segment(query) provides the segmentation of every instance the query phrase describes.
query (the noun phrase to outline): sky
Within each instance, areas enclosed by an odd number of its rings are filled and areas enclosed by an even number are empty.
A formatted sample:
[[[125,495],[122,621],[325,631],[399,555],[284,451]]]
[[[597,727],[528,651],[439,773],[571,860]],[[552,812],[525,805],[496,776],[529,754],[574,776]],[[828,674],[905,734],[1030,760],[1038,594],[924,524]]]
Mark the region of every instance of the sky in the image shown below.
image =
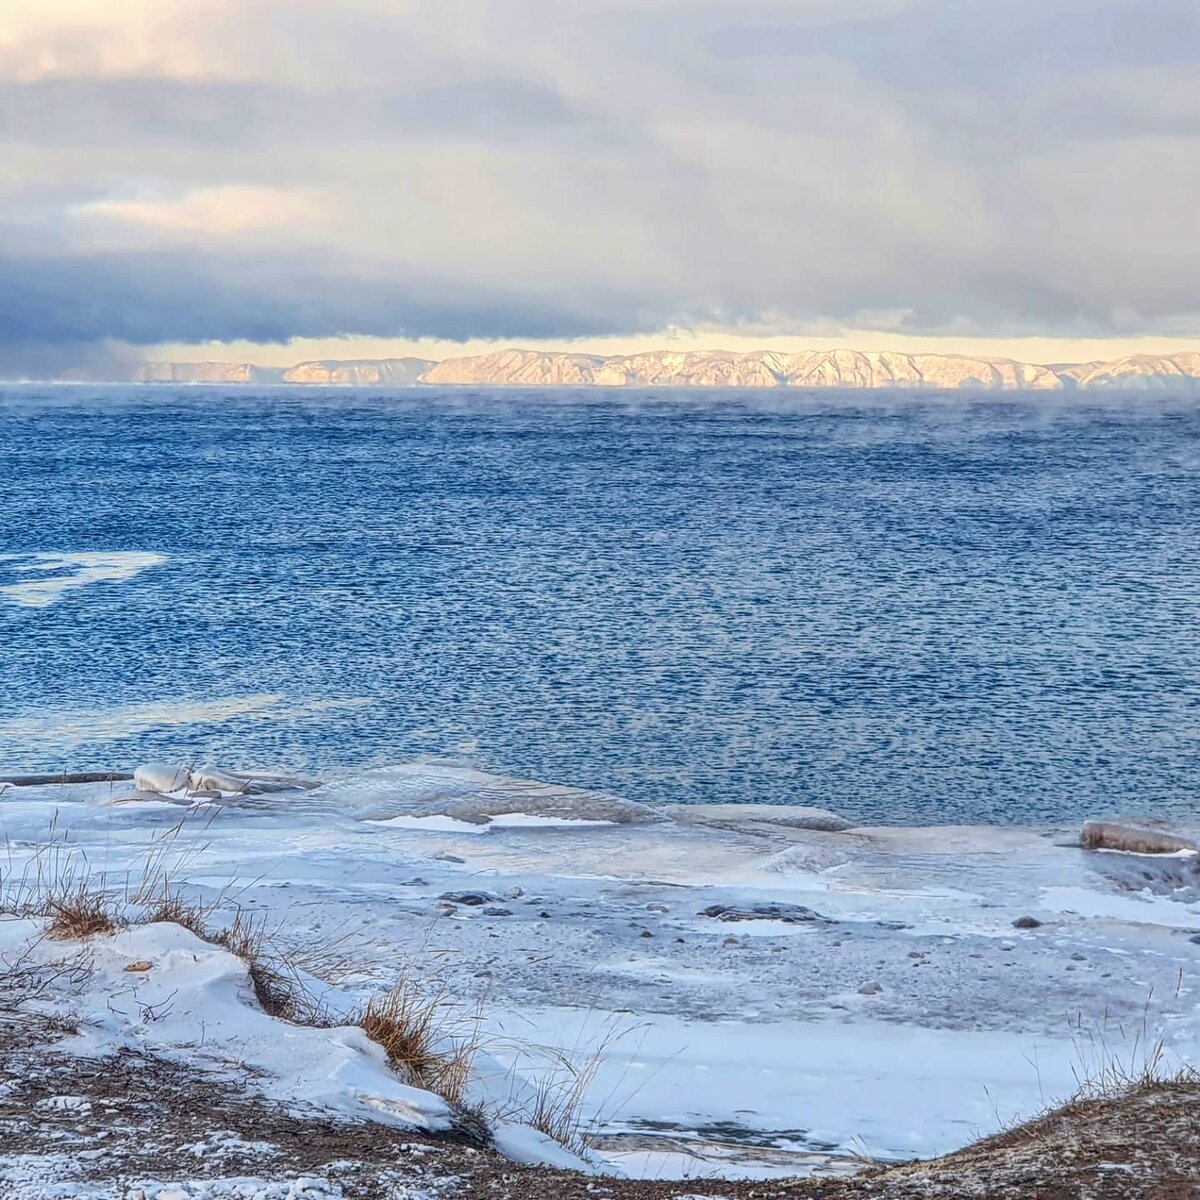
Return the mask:
[[[654,346],[803,349],[824,346],[1004,353],[1036,361],[1069,361],[1194,347],[1200,338],[1200,6],[1193,0],[341,0],[0,0],[0,372],[51,376],[66,370],[104,372],[137,358],[230,358],[279,364],[311,357],[443,356],[513,344],[620,352]]]

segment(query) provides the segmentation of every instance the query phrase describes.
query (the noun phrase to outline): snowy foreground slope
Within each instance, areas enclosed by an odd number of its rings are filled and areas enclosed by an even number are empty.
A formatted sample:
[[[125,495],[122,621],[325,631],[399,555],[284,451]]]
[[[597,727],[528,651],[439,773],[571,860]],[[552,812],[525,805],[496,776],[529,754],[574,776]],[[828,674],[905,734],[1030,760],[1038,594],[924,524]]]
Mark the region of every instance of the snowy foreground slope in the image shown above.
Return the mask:
[[[114,886],[141,873],[148,847],[183,819],[169,843],[183,894],[196,902],[234,901],[263,920],[280,950],[335,980],[330,1003],[350,1006],[408,973],[454,998],[465,1021],[482,1014],[480,1094],[527,1093],[539,1078],[598,1060],[583,1108],[592,1147],[607,1169],[654,1178],[846,1172],[862,1154],[893,1161],[948,1152],[1065,1097],[1114,1054],[1136,1064],[1160,1035],[1170,1061],[1194,1061],[1200,1046],[1195,998],[1200,926],[1193,855],[1142,856],[1082,850],[1076,829],[808,829],[811,814],[784,808],[649,810],[604,797],[483,776],[460,768],[417,765],[260,795],[157,796],[122,783],[9,789],[0,802],[9,848],[4,876],[17,879],[53,836],[69,847],[58,856]],[[399,1082],[359,1030],[277,1028],[245,1001],[242,964],[173,926],[133,928],[92,949],[90,981],[74,1002],[81,1035],[62,1043],[85,1055],[121,1046],[208,1071],[243,1066],[264,1098],[294,1110],[334,1112],[437,1135],[449,1119],[440,1099]],[[19,921],[0,926],[7,958],[59,952]],[[513,1154],[530,1156],[528,1135],[514,1134]]]

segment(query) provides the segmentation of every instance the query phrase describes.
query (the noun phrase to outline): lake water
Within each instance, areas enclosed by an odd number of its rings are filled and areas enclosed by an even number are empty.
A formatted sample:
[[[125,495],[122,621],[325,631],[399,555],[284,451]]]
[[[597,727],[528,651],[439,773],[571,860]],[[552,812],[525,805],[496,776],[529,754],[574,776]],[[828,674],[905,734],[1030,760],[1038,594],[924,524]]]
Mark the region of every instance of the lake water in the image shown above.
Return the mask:
[[[1101,812],[1191,816],[1200,793],[1200,403],[1194,398],[1037,395],[978,399],[853,394],[471,393],[8,386],[0,404],[0,771],[129,768],[148,758],[333,771],[435,756],[509,774],[605,789],[639,801],[813,803],[878,823],[1071,821]]]

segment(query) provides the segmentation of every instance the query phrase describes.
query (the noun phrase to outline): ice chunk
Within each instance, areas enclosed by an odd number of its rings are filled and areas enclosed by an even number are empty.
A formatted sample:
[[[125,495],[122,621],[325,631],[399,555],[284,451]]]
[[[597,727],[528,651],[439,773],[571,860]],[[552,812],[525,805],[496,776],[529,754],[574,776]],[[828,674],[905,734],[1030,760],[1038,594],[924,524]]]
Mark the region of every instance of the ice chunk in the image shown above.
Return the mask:
[[[205,766],[191,772],[190,789],[199,792],[218,792],[224,795],[262,795],[294,790],[311,790],[319,786],[318,782],[302,778],[263,772],[232,772],[212,766]]]
[[[134,773],[134,786],[141,793],[171,794],[185,791],[188,787],[190,773],[186,766],[151,763],[137,767]]]
[[[662,811],[678,822],[688,824],[727,825],[766,824],[786,828],[825,832],[842,832],[854,828],[852,823],[832,812],[820,808],[794,805],[748,804],[707,804],[703,805],[667,805]]]
[[[192,770],[184,766],[151,763],[138,767],[134,773],[134,784],[139,792],[163,795],[216,796],[262,795],[294,790],[310,790],[320,786],[314,781],[272,773],[248,773],[227,771],[213,766],[207,766]]]
[[[763,869],[781,874],[818,873],[835,869],[854,861],[855,842],[842,841],[838,844],[831,844],[831,840],[823,840],[817,843],[803,842],[789,847],[763,863]]]
[[[18,562],[16,570],[30,576],[17,583],[0,586],[0,596],[27,607],[43,608],[54,604],[68,591],[103,581],[120,582],[132,579],[141,572],[167,562],[166,556],[154,553],[130,552],[88,552],[84,553],[40,554],[29,556],[3,556],[5,560],[26,559]]]
[[[1081,835],[1081,843],[1085,848],[1115,850],[1141,854],[1175,854],[1183,851],[1200,852],[1200,835],[1192,831],[1179,831],[1157,821],[1085,821]]]

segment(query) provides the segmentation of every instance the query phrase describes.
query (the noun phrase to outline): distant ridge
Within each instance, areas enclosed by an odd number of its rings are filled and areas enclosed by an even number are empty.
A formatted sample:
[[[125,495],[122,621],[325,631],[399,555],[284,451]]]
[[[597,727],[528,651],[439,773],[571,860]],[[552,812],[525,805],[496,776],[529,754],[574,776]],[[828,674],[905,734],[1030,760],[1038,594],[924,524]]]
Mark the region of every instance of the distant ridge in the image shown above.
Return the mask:
[[[245,363],[197,362],[148,362],[136,371],[133,382],[167,383],[274,384],[401,386],[421,384],[442,386],[784,388],[818,389],[1037,390],[1090,389],[1155,390],[1184,387],[1200,389],[1200,351],[1161,356],[1132,355],[1109,362],[1044,365],[1025,363],[1006,358],[836,350],[782,354],[775,352],[657,351],[625,356],[509,349],[479,356],[452,358],[439,362],[418,358],[307,361],[288,368],[264,368]]]

